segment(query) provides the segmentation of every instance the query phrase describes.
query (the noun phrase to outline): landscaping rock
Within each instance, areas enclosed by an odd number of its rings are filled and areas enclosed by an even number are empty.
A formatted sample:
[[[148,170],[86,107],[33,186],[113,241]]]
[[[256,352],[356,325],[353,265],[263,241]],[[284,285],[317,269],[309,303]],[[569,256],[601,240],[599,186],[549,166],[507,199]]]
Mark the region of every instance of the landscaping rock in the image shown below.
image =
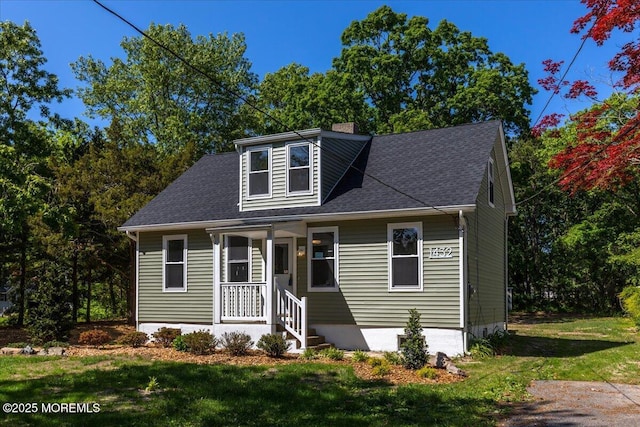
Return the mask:
[[[3,347],[0,351],[3,355],[13,355],[22,354],[22,349],[18,348]]]
[[[47,350],[46,350],[48,355],[59,356],[64,356],[66,352],[66,349],[62,347],[51,347]]]
[[[466,372],[460,369],[453,364],[454,363],[449,362],[446,366],[446,369],[449,373],[463,377],[467,377]]]
[[[21,354],[30,355],[34,354],[37,352],[30,346],[28,345],[22,349],[21,350]]]
[[[434,367],[440,369],[445,369],[447,365],[451,360],[446,354],[441,352],[437,352],[435,355],[430,356],[429,360],[429,364]]]

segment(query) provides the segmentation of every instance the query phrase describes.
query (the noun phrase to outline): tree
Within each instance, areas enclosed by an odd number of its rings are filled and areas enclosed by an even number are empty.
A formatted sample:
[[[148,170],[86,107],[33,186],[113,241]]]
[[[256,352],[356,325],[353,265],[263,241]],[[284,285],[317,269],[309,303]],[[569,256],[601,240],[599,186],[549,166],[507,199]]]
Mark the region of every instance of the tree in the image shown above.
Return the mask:
[[[72,65],[76,78],[88,85],[77,90],[91,116],[98,116],[119,127],[120,144],[155,144],[163,153],[176,153],[189,144],[196,146],[196,158],[207,152],[218,152],[231,150],[230,141],[246,135],[241,107],[242,101],[237,95],[246,97],[256,84],[256,76],[250,72],[250,63],[244,56],[246,48],[242,34],[192,37],[185,26],[157,25],[151,24],[146,33],[156,41],[182,57],[184,62],[146,37],[124,38],[121,45],[127,58],[113,58],[111,66],[91,57],[82,57]]]
[[[44,198],[50,185],[50,172],[47,167],[46,161],[51,150],[51,136],[43,123],[33,121],[34,110],[39,110],[40,116],[46,120],[53,118],[47,105],[54,101],[59,101],[70,94],[68,90],[59,89],[57,77],[43,69],[45,61],[35,30],[27,22],[21,26],[9,21],[0,22],[0,85],[3,89],[0,93],[0,254],[18,254],[17,259],[8,258],[0,259],[0,280],[4,277],[8,266],[14,265],[12,276],[18,277],[18,324],[22,325],[24,321],[27,273],[27,258],[30,240],[29,217],[47,208]]]
[[[574,192],[596,188],[605,189],[617,189],[633,181],[640,157],[640,100],[629,109],[619,110],[616,104],[608,101],[597,102],[592,108],[572,116],[571,121],[577,124],[576,140],[555,157],[551,166],[562,171],[560,183],[564,189]],[[589,9],[586,14],[575,21],[571,31],[576,34],[583,33],[583,38],[593,40],[599,45],[603,45],[610,37],[613,31],[618,30],[629,34],[631,38],[609,62],[609,70],[622,76],[614,86],[618,90],[629,95],[638,93],[640,89],[640,38],[632,34],[640,21],[640,5],[637,1],[619,0],[580,0]],[[593,85],[581,79],[572,83],[558,79],[560,62],[546,61],[545,66],[550,75],[542,82],[547,89],[560,93],[562,87],[570,88],[565,95],[568,99],[584,96],[597,100],[597,93]],[[538,134],[557,125],[564,116],[553,114],[542,120],[537,130]]]
[[[449,126],[492,119],[502,119],[508,133],[520,133],[528,130],[529,114],[525,106],[530,105],[535,91],[528,82],[528,75],[523,64],[513,65],[505,54],[491,52],[486,39],[472,36],[470,32],[462,32],[452,23],[443,20],[433,31],[428,26],[428,18],[417,16],[407,19],[406,14],[396,13],[388,6],[384,6],[369,14],[364,20],[352,22],[342,34],[343,49],[340,56],[334,59],[333,66],[374,109],[375,130],[379,132],[393,132]]]
[[[422,333],[423,329],[421,323],[420,314],[415,308],[409,310],[409,317],[405,329],[404,328],[405,339],[401,346],[403,357],[404,366],[408,369],[420,369],[427,363],[428,359],[427,345],[423,334]]]

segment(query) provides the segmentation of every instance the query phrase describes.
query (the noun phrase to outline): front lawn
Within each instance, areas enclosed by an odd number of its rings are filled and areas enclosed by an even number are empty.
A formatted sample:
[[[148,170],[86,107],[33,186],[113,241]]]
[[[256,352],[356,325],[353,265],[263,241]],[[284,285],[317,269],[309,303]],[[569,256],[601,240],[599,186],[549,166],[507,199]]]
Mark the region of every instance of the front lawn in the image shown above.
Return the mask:
[[[100,412],[67,414],[6,414],[0,411],[0,425],[91,426],[134,425],[147,426],[207,426],[226,425],[286,426],[291,425],[326,426],[492,426],[510,409],[506,402],[518,402],[527,398],[526,386],[532,379],[560,379],[606,381],[640,384],[640,371],[638,334],[631,322],[623,318],[556,318],[551,322],[540,322],[536,318],[510,326],[517,332],[509,341],[506,355],[487,359],[458,361],[458,365],[469,373],[467,380],[449,384],[421,384],[393,385],[383,380],[365,380],[356,376],[351,365],[307,362],[259,366],[212,365],[163,361],[112,355],[81,357],[0,357],[0,402],[37,403],[38,410],[48,403],[98,403]]]

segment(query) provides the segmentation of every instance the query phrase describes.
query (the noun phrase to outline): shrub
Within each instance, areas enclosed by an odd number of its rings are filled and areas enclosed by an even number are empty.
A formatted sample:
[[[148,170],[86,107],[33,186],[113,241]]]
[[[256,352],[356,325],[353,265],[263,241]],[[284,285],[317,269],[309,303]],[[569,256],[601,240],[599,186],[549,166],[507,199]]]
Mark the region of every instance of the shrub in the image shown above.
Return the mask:
[[[344,351],[338,349],[334,347],[328,347],[330,348],[326,348],[319,351],[319,356],[327,359],[339,361],[344,359]]]
[[[30,345],[29,344],[25,342],[12,342],[14,343],[9,343],[4,347],[13,348],[19,348],[21,349],[26,347]]]
[[[369,359],[368,363],[372,368],[372,373],[373,375],[382,377],[389,374],[391,371],[391,366],[387,360],[380,358],[375,357]]]
[[[164,347],[171,347],[174,340],[177,336],[181,335],[181,330],[178,328],[174,328],[162,327],[152,335],[156,342]]]
[[[224,348],[230,353],[235,356],[246,355],[253,345],[253,342],[248,334],[240,332],[231,332],[229,333],[224,333],[222,337],[221,343]]]
[[[27,324],[27,328],[32,341],[39,344],[53,340],[67,340],[70,332],[74,325],[72,317],[70,288],[67,278],[69,273],[64,268],[53,263],[47,263],[43,269],[34,281],[35,291],[30,297]]]
[[[420,313],[415,309],[411,309],[409,312],[409,317],[404,331],[406,339],[402,344],[401,348],[404,360],[404,366],[408,369],[419,369],[427,363],[428,359],[427,345],[424,337],[422,333],[423,329],[420,322]]]
[[[383,354],[383,358],[388,361],[391,365],[403,365],[403,360],[402,355],[397,352],[395,352],[385,351]]]
[[[429,366],[424,366],[415,373],[421,378],[436,379],[438,375],[437,369],[434,368]]]
[[[262,335],[257,344],[258,348],[266,352],[268,356],[273,357],[281,357],[284,353],[290,349],[291,343],[286,341],[284,337],[280,334],[266,334]]]
[[[181,339],[185,346],[188,352],[198,355],[206,354],[214,350],[218,343],[218,341],[210,332],[203,330],[199,330],[183,335]]]
[[[368,361],[370,357],[367,353],[363,351],[358,349],[353,352],[352,356],[352,360],[356,362],[364,362]]]
[[[187,352],[188,350],[186,343],[184,341],[184,335],[180,335],[176,337],[172,343],[172,346],[175,350],[183,352]]]
[[[78,342],[82,345],[89,345],[97,347],[103,346],[111,341],[111,337],[107,332],[100,330],[95,329],[91,330],[85,331],[80,334]]]
[[[314,349],[310,348],[305,348],[299,357],[302,359],[307,360],[312,360],[317,358],[318,356],[317,352]]]
[[[619,295],[620,300],[623,308],[631,318],[638,327],[640,327],[640,287],[636,286],[626,286]]]
[[[70,343],[62,341],[57,341],[53,340],[55,341],[49,341],[43,344],[43,348],[46,350],[50,348],[55,347],[68,348]]]
[[[148,336],[145,332],[139,331],[131,331],[119,338],[117,342],[119,344],[129,346],[136,348],[141,346],[145,344],[148,340]]]
[[[492,346],[488,340],[483,338],[484,339],[477,339],[473,341],[469,349],[470,356],[475,359],[482,359],[494,356],[494,350]]]

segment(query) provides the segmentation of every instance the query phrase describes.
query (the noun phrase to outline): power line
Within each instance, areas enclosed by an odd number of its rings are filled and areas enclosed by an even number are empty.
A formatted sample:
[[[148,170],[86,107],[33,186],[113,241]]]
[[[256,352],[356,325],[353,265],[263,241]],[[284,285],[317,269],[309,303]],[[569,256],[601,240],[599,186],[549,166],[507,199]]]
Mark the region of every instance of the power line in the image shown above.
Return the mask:
[[[228,88],[208,74],[208,73],[192,64],[172,49],[156,40],[144,31],[121,15],[103,4],[98,0],[91,0],[106,11],[119,19],[158,47],[169,53],[190,69],[210,81],[219,89],[235,97],[251,108],[273,121],[285,129],[289,128],[284,123],[265,110],[251,103],[246,97],[232,89]],[[416,202],[425,207],[430,208],[447,215],[451,214],[435,206],[431,205],[408,193],[354,166],[351,160],[345,158],[340,154],[317,144],[316,142],[302,135],[297,130],[288,130],[303,140],[308,142],[320,150],[332,155],[337,159],[342,161],[349,165],[349,168],[402,195]]]

